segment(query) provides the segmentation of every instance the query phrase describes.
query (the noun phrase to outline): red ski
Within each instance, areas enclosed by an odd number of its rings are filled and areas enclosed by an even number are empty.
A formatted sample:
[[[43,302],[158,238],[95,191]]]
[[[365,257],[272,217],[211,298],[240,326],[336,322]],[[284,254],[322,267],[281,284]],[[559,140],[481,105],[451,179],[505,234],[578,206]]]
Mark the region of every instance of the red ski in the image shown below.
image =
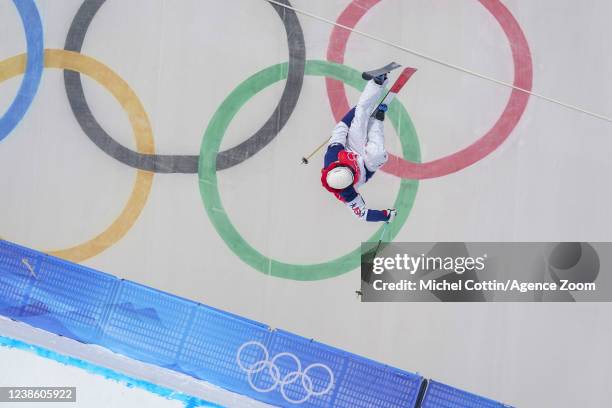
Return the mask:
[[[380,103],[379,106],[383,104],[388,106],[403,87],[411,77],[417,70],[416,68],[407,67],[402,71],[400,75],[392,86],[387,92]],[[371,114],[374,115],[377,109]]]

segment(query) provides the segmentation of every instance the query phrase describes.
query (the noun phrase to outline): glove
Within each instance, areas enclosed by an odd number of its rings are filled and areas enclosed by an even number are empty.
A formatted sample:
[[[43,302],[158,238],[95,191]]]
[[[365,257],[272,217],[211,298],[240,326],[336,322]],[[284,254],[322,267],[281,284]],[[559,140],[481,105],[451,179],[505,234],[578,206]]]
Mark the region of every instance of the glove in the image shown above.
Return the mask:
[[[386,223],[390,223],[396,218],[397,214],[397,210],[395,209],[388,209],[384,211],[387,213],[388,217]]]
[[[380,104],[375,112],[374,116],[377,120],[382,121],[384,121],[385,117],[385,113],[388,109],[387,105],[385,104]]]

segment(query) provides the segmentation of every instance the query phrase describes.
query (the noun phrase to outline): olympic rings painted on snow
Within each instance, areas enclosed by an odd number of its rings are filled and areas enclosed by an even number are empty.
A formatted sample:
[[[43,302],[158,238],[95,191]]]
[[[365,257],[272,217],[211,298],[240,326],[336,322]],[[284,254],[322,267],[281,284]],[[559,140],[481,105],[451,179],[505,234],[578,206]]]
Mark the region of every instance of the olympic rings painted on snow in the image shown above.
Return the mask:
[[[240,163],[252,156],[274,139],[295,109],[305,74],[326,77],[328,94],[336,120],[348,110],[343,81],[360,90],[364,84],[358,71],[332,62],[305,60],[305,47],[302,29],[294,11],[272,4],[283,22],[288,39],[289,62],[272,66],[257,73],[240,84],[224,101],[213,116],[205,131],[199,156],[155,155],[152,132],[147,116],[137,96],[119,76],[100,62],[75,52],[46,49],[43,60],[42,24],[33,0],[14,0],[25,28],[28,54],[16,56],[0,62],[0,82],[23,73],[24,77],[16,98],[0,121],[0,141],[8,134],[25,114],[33,99],[40,82],[43,67],[64,69],[65,86],[73,112],[88,137],[108,154],[120,161],[138,169],[135,185],[129,199],[118,218],[103,232],[91,240],[71,248],[50,252],[55,255],[78,263],[101,252],[122,238],[134,224],[144,206],[151,188],[153,172],[198,172],[200,190],[205,209],[217,231],[233,252],[253,268],[270,275],[297,280],[319,280],[339,275],[359,267],[360,248],[333,260],[320,264],[299,265],[284,263],[262,255],[242,238],[225,213],[218,189],[216,172]],[[406,221],[415,199],[419,179],[437,177],[460,170],[480,160],[496,149],[510,134],[525,110],[530,95],[514,90],[502,115],[489,132],[465,149],[440,159],[420,164],[420,151],[414,127],[406,111],[396,99],[387,113],[401,140],[403,159],[392,156],[383,169],[402,178],[395,207],[403,210],[389,227],[392,240]],[[127,149],[116,142],[102,129],[93,116],[85,100],[79,73],[86,74],[107,88],[120,103],[129,116],[136,140],[137,152]],[[283,79],[287,80],[282,96],[273,114],[259,130],[239,145],[224,152],[218,151],[226,129],[236,113],[254,94]],[[478,0],[497,20],[510,41],[515,71],[514,85],[531,90],[533,72],[530,50],[520,26],[506,7],[498,0]],[[84,0],[73,21],[64,48],[80,51],[88,28],[93,18],[105,0]],[[381,0],[354,0],[337,20],[348,27],[353,27],[365,13]],[[342,61],[350,33],[333,28],[327,59]],[[295,373],[292,377],[278,380],[294,382],[300,377]],[[368,240],[376,241],[380,233],[380,228]],[[308,380],[300,376],[304,388],[308,387]],[[274,376],[274,369],[266,366],[268,371]]]
[[[16,96],[8,109],[0,119],[0,142],[11,132],[25,115],[35,96],[41,80],[43,67],[43,51],[44,47],[42,23],[37,7],[33,0],[13,0],[21,18],[25,33],[27,48],[27,62],[23,79]],[[4,74],[0,70],[0,75]]]
[[[281,394],[286,401],[295,404],[300,404],[307,401],[314,396],[321,396],[330,392],[334,386],[335,380],[334,373],[327,365],[320,363],[314,363],[309,365],[303,371],[301,362],[295,354],[288,352],[282,352],[277,354],[270,360],[268,351],[265,345],[257,341],[248,341],[241,345],[236,354],[236,360],[237,364],[241,370],[247,373],[247,379],[250,386],[256,391],[263,393],[267,393],[279,388]],[[241,357],[244,350],[248,347],[258,347],[262,352],[265,357],[248,366],[245,365]],[[308,375],[309,371],[317,368],[327,372],[327,377],[326,386],[319,390],[314,391],[314,386],[312,378]],[[298,399],[292,398],[287,393],[286,386],[294,383],[299,379],[305,393],[304,397]],[[288,358],[294,361],[296,369],[281,377],[280,369],[276,363],[280,358]],[[266,387],[261,387],[255,384],[255,374],[261,373],[265,369],[272,380],[270,385]]]
[[[517,124],[525,111],[530,95],[513,89],[502,114],[490,130],[483,136],[467,147],[457,152],[435,160],[421,163],[407,160],[391,155],[382,170],[402,178],[415,179],[435,178],[459,171],[479,161],[494,151],[505,141]],[[526,38],[515,18],[500,0],[478,0],[493,16],[502,28],[509,41],[514,65],[514,86],[528,90],[532,90],[533,72],[531,54]],[[329,79],[326,81],[328,96],[334,117],[338,122],[349,108],[344,87],[340,82]],[[364,14],[381,0],[353,0],[340,15],[337,22],[348,27],[353,28]],[[329,61],[342,63],[350,31],[334,26],[330,39],[327,55]]]
[[[95,59],[71,51],[47,49],[44,53],[44,68],[53,68],[66,69],[83,73],[96,81],[107,89],[121,105],[128,115],[134,134],[138,151],[147,154],[155,153],[151,127],[147,116],[141,103],[136,95],[125,81],[109,68]],[[67,249],[49,251],[50,254],[75,262],[80,262],[98,254],[114,244],[125,235],[134,224],[143,209],[152,185],[153,173],[138,169],[136,179],[130,196],[121,213],[107,229],[89,241]],[[0,62],[0,83],[24,72],[26,64],[26,55],[22,54]]]
[[[200,190],[205,209],[215,228],[230,249],[245,262],[265,274],[295,280],[319,280],[337,276],[353,270],[360,265],[360,247],[347,254],[327,262],[315,264],[289,264],[265,256],[252,247],[240,234],[232,223],[224,209],[218,188],[215,158],[226,130],[236,113],[252,96],[286,76],[287,63],[272,66],[253,75],[237,87],[222,103],[213,116],[204,134],[201,149],[199,175]],[[415,162],[420,161],[420,151],[416,132],[408,114],[398,100],[394,100],[388,109],[387,116],[397,131],[401,142],[403,156]],[[361,91],[366,83],[361,78],[361,73],[349,67],[324,61],[310,60],[306,62],[306,75],[329,76],[343,81]],[[403,179],[394,206],[399,209],[397,219],[388,226],[390,241],[395,237],[407,219],[415,199],[419,181]],[[377,241],[384,226],[381,226],[367,241]]]
[[[240,144],[218,154],[217,159],[217,170],[226,169],[241,163],[254,155],[274,139],[282,129],[295,109],[303,83],[305,58],[305,44],[301,25],[294,11],[269,2],[283,22],[288,42],[289,62],[287,80],[283,93],[273,113],[259,130]],[[116,141],[104,130],[95,118],[86,100],[79,73],[64,71],[65,87],[72,110],[84,133],[105,153],[123,163],[135,168],[160,173],[197,173],[199,156],[179,155],[163,155],[143,154],[127,148]],[[72,21],[65,43],[65,50],[80,52],[88,29],[97,12],[106,0],[85,0]],[[279,0],[289,6],[288,0]]]

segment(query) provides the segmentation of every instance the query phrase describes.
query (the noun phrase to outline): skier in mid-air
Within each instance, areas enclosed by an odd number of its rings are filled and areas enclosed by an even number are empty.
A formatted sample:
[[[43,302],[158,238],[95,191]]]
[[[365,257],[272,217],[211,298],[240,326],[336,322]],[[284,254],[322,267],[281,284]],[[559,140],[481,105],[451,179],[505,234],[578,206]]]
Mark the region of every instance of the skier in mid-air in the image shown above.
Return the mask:
[[[384,86],[387,81],[387,73],[372,75],[375,71],[363,73],[362,77],[368,81],[356,106],[351,109],[334,128],[324,158],[321,180],[323,187],[334,194],[336,198],[345,203],[359,219],[371,222],[392,222],[397,213],[396,209],[375,210],[367,208],[365,201],[356,189],[369,181],[376,171],[386,163],[388,155],[385,149],[383,123],[388,105],[379,102],[384,92]]]

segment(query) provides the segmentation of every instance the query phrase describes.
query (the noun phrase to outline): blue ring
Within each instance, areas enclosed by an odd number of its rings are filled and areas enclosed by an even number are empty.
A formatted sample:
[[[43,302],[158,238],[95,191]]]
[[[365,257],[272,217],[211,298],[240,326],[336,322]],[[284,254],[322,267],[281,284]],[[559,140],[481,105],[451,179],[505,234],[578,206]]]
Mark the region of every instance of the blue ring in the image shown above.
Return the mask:
[[[12,131],[25,115],[35,96],[41,80],[44,62],[44,48],[42,22],[37,7],[33,0],[13,0],[22,21],[26,37],[27,47],[27,61],[26,68],[22,82],[15,98],[6,112],[0,119],[0,142]]]

